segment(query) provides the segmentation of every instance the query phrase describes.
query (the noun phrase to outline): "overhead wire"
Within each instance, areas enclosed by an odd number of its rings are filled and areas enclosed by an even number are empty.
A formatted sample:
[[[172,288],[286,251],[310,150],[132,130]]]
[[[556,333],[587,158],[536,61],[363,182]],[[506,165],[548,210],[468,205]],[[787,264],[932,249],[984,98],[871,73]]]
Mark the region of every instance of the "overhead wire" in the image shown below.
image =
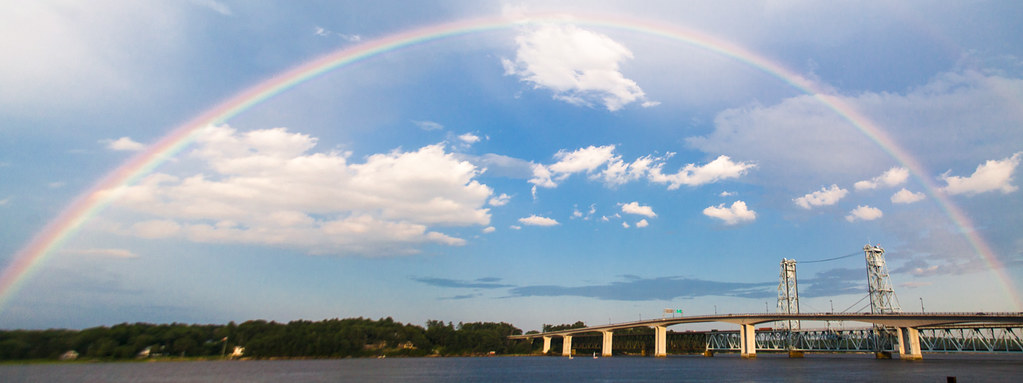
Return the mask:
[[[824,259],[805,261],[798,261],[798,263],[813,263],[831,261],[850,257],[862,254],[862,252],[857,252],[853,253],[836,257]]]
[[[841,313],[845,313],[868,297],[870,296],[868,295],[864,295],[860,300],[854,303],[845,309],[839,312]],[[858,310],[854,312],[857,312],[861,310]]]

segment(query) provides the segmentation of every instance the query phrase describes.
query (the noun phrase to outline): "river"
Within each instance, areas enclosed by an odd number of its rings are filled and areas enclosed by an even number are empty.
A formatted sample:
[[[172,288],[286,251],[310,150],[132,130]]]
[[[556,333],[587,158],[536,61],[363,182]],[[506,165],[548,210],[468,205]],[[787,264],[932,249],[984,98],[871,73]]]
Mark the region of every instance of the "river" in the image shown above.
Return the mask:
[[[783,355],[761,355],[755,360],[743,360],[734,355],[720,355],[710,358],[699,356],[671,356],[667,358],[624,357],[598,358],[578,356],[572,359],[556,357],[406,358],[318,360],[226,361],[79,363],[0,365],[0,381],[7,382],[378,382],[638,382],[690,381],[699,382],[946,382],[946,377],[955,376],[959,382],[998,382],[1023,381],[1023,355],[971,355],[925,354],[923,361],[876,360],[870,355],[809,355],[802,359],[790,359]]]

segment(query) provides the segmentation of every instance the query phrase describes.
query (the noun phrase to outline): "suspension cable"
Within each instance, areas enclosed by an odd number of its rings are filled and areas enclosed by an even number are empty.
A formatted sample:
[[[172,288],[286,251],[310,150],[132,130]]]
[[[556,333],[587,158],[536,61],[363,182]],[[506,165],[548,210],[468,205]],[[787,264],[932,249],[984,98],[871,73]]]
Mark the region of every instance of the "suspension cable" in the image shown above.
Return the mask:
[[[798,263],[813,263],[831,261],[850,257],[862,254],[862,252],[857,252],[833,258],[815,260],[805,261],[798,261]]]
[[[868,295],[864,295],[860,300],[854,303],[845,309],[839,312],[840,313],[845,313],[868,297],[870,296]]]

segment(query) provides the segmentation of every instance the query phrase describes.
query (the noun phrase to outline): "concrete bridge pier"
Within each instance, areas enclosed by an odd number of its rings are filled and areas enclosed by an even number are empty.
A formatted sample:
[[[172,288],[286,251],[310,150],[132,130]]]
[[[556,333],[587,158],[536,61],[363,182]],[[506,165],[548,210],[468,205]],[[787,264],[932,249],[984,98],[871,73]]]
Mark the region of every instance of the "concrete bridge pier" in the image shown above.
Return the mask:
[[[608,357],[612,356],[612,350],[613,332],[609,330],[605,331],[602,331],[603,336],[602,357]]]
[[[562,356],[571,356],[572,345],[571,347],[571,345],[572,335],[564,335],[563,338],[564,339],[563,344]]]
[[[751,324],[740,324],[740,354],[742,358],[756,358],[756,348],[755,327]]]
[[[655,339],[654,356],[663,358],[667,356],[666,349],[666,326],[654,326],[655,332]]]
[[[543,349],[542,353],[546,355],[550,350],[551,346],[551,336],[543,336]]]
[[[920,345],[919,332],[916,328],[910,327],[897,327],[897,334],[899,342],[899,347],[900,359],[907,360],[922,360],[922,355]]]

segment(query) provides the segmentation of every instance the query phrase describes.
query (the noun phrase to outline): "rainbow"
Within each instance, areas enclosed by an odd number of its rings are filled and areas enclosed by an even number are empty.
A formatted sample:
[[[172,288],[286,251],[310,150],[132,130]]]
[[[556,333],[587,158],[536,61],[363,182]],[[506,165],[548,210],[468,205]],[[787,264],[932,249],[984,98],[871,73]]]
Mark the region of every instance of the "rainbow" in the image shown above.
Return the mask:
[[[0,276],[0,310],[28,277],[44,263],[45,259],[73,235],[91,218],[117,197],[111,191],[134,183],[189,145],[196,132],[205,126],[221,124],[278,94],[323,74],[383,53],[431,41],[479,32],[542,24],[571,24],[628,30],[681,42],[737,60],[770,75],[815,98],[858,129],[897,161],[908,168],[954,224],[959,226],[973,249],[998,276],[1018,310],[1023,306],[1006,271],[983,238],[973,228],[973,223],[938,187],[918,161],[901,147],[886,133],[841,98],[800,75],[745,48],[694,30],[650,20],[633,19],[620,16],[590,15],[532,14],[514,17],[492,17],[462,20],[414,29],[370,41],[317,58],[255,85],[176,128],[157,142],[110,173],[75,200],[18,252]]]

